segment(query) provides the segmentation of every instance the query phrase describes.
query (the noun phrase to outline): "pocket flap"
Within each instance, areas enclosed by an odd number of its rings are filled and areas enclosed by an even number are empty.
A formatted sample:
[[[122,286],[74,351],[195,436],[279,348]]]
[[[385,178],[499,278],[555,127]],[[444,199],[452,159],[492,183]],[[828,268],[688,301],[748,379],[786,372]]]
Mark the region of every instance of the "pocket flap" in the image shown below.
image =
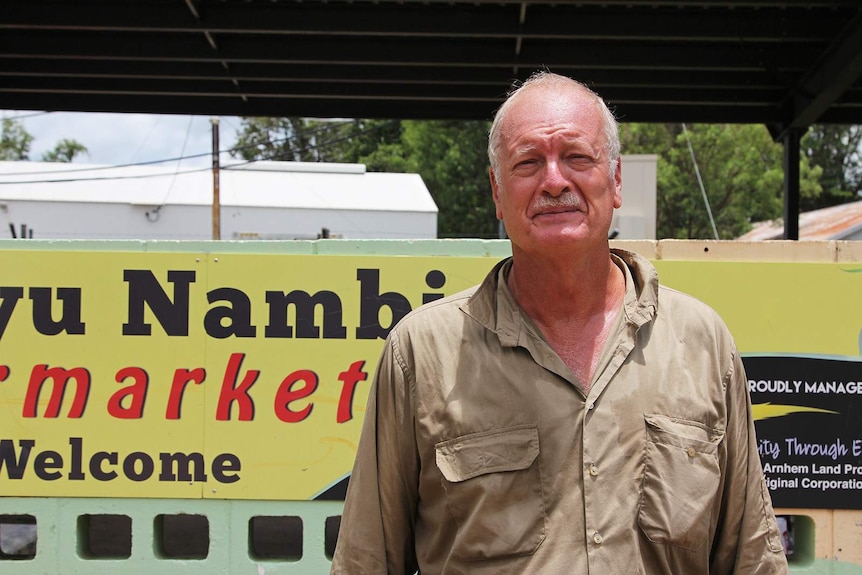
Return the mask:
[[[520,470],[529,468],[539,453],[539,444],[538,431],[536,425],[528,425],[518,427],[466,435],[436,444],[436,463],[445,478],[451,482],[459,482],[488,473]]]
[[[712,454],[716,452],[718,445],[724,440],[724,430],[711,428],[698,422],[655,414],[644,414],[649,439],[657,443],[674,446],[683,449],[693,449],[698,452]]]

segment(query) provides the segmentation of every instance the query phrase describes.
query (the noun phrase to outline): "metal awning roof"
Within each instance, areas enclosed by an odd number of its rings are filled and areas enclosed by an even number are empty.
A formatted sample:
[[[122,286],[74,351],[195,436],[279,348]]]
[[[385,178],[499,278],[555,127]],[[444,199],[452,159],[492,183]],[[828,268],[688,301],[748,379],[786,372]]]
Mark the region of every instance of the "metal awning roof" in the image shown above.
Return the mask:
[[[0,108],[259,116],[489,119],[512,82],[543,66],[589,83],[610,102],[623,122],[727,122],[768,124],[776,137],[789,128],[806,127],[812,123],[862,123],[862,5],[856,0],[666,0],[662,1],[420,0],[100,0],[66,1],[3,0],[0,10]]]

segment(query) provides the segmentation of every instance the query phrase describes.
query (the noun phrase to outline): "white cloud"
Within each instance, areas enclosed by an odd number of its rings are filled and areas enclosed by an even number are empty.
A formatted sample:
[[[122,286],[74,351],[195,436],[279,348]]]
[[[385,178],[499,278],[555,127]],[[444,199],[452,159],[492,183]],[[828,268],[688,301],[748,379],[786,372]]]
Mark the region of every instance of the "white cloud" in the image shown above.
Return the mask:
[[[0,116],[18,118],[27,132],[34,136],[29,155],[31,160],[39,160],[44,152],[53,149],[57,142],[65,138],[76,140],[88,148],[88,154],[76,158],[76,163],[120,165],[155,161],[184,157],[182,167],[211,165],[212,137],[211,118],[207,116],[161,115],[116,113],[50,112],[14,111],[0,111]],[[222,117],[219,123],[219,141],[221,150],[229,149],[235,142],[241,119],[233,117]],[[177,166],[176,160],[164,166]],[[223,162],[228,159],[227,154],[222,154]]]

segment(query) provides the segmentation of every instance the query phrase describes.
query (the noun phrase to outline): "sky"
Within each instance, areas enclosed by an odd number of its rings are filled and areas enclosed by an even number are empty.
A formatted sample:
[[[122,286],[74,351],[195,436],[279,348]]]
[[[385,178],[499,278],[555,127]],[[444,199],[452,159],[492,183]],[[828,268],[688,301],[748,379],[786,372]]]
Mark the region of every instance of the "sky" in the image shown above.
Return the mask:
[[[2,110],[0,117],[17,119],[34,138],[29,153],[30,160],[39,161],[44,152],[51,150],[62,139],[74,139],[88,148],[88,154],[77,157],[74,163],[121,165],[194,156],[198,157],[156,165],[194,167],[211,165],[212,127],[210,116],[161,115],[116,113],[49,112]],[[229,149],[235,141],[242,120],[236,117],[219,117],[219,147],[223,150]],[[221,154],[222,162],[230,159],[227,154]]]

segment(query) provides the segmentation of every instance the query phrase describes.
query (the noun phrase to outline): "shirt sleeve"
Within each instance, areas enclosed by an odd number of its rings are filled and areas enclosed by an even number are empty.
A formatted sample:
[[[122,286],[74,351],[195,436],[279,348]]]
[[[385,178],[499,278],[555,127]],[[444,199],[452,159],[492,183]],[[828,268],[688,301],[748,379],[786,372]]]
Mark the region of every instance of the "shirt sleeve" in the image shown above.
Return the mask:
[[[726,441],[726,466],[724,472],[724,488],[720,508],[720,515],[711,553],[710,575],[741,574],[751,575],[786,574],[788,569],[769,493],[766,487],[758,451],[746,377],[741,359],[734,348],[732,366],[726,377],[727,418]]]
[[[353,470],[350,479],[330,575],[412,574],[417,571],[414,542],[414,529],[418,499],[418,475],[419,467],[413,420],[412,393],[413,383],[399,350],[397,334],[393,329],[385,345],[373,379]]]

